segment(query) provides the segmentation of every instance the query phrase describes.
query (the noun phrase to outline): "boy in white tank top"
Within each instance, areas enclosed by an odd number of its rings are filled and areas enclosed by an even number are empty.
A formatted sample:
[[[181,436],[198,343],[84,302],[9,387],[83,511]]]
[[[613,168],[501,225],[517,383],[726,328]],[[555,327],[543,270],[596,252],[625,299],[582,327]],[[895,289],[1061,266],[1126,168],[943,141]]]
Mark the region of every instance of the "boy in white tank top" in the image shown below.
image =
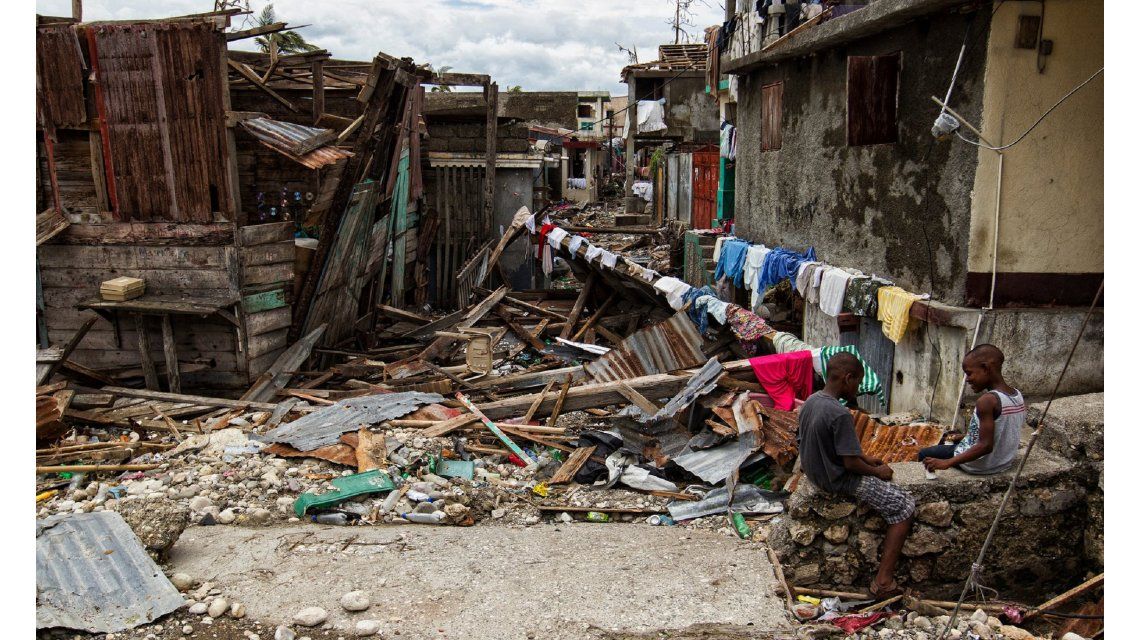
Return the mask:
[[[982,344],[965,354],[962,367],[967,381],[975,392],[986,392],[979,397],[965,437],[956,445],[939,445],[921,450],[918,457],[931,472],[956,466],[969,474],[993,474],[1009,469],[1015,461],[1020,441],[1020,432],[1026,418],[1026,407],[1021,393],[1006,383],[1002,374],[1004,355],[995,345]]]

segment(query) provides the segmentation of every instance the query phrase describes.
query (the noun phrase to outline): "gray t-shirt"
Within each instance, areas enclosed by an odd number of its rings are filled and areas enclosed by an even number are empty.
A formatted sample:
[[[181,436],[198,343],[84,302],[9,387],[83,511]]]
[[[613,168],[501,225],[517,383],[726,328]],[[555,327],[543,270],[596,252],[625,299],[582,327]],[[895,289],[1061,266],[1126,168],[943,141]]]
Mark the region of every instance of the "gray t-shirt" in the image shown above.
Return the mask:
[[[828,492],[853,494],[861,477],[846,471],[841,456],[848,455],[863,455],[856,433],[852,414],[836,398],[821,391],[810,396],[800,408],[798,433],[799,457],[802,470],[816,486]]]

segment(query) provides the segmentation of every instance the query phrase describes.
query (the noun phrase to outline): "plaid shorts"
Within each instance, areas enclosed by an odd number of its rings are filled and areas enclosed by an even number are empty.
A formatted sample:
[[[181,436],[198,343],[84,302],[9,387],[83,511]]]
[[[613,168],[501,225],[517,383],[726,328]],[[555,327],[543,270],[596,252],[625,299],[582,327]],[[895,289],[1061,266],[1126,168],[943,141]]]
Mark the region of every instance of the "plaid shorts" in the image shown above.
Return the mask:
[[[896,485],[872,476],[862,476],[855,491],[855,497],[879,513],[888,525],[905,521],[914,515],[916,506],[913,497],[907,492]]]

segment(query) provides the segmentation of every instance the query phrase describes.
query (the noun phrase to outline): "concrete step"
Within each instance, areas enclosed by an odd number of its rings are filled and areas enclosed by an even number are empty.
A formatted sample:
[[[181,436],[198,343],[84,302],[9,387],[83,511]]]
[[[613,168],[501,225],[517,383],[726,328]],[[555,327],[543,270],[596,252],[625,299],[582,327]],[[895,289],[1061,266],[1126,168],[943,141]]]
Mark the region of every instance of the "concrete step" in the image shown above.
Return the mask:
[[[652,224],[652,216],[647,214],[616,214],[614,220],[615,226],[636,226],[640,227]]]

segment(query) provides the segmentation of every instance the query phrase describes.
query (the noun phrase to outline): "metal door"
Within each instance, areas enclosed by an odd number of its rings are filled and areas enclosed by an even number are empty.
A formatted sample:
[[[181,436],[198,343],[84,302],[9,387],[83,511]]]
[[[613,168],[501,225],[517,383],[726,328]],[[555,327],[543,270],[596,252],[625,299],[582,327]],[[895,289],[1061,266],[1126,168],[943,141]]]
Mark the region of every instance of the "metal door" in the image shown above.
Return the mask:
[[[712,228],[717,210],[717,192],[719,180],[719,153],[715,151],[702,151],[692,153],[693,176],[692,181],[692,225],[694,229],[705,229]]]

